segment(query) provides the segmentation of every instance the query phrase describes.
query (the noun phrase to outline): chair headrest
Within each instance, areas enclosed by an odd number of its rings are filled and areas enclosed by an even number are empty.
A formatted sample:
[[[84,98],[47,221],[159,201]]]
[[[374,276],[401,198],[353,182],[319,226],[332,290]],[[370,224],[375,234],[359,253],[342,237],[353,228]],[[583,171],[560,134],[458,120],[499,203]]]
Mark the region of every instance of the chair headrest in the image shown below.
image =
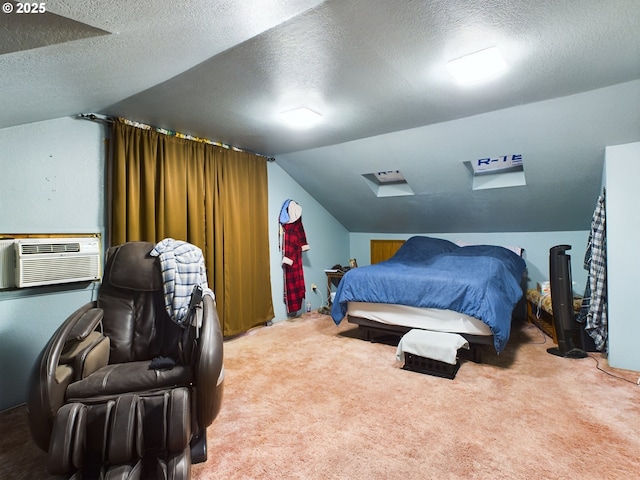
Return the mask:
[[[110,284],[116,287],[139,291],[155,291],[163,288],[159,258],[148,255],[155,245],[150,242],[129,242],[108,249],[105,274]]]

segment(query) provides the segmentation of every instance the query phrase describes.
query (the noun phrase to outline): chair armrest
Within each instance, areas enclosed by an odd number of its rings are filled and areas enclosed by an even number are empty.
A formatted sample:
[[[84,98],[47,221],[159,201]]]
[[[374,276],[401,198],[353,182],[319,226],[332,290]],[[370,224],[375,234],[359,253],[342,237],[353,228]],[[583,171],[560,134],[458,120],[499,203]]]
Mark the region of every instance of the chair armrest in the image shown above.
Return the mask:
[[[27,405],[29,425],[32,437],[37,446],[44,451],[48,450],[51,433],[53,426],[53,418],[64,402],[66,388],[73,379],[72,375],[66,374],[62,375],[60,369],[60,358],[66,343],[67,338],[72,330],[81,319],[88,322],[92,315],[85,317],[86,313],[96,307],[95,302],[90,302],[79,308],[66,319],[56,331],[35,360],[27,386]],[[70,366],[64,366],[65,369],[71,370]]]
[[[74,342],[72,348],[74,351],[72,357],[64,359],[73,364],[73,381],[78,381],[90,375],[108,364],[109,360],[110,346],[110,340],[97,331],[93,331],[88,337],[80,342]],[[64,354],[61,358],[61,364],[63,361]]]
[[[203,298],[203,323],[199,340],[197,358],[195,366],[196,388],[196,417],[199,428],[204,429],[211,424],[218,414],[221,407],[223,388],[223,337],[214,298],[206,294]]]
[[[59,359],[58,364],[73,365],[73,381],[78,381],[108,364],[109,358],[110,341],[97,329],[103,319],[104,313],[101,308],[91,308],[82,314],[75,323],[67,335]]]
[[[83,313],[74,324],[66,337],[66,341],[79,341],[85,339],[89,334],[95,330],[102,320],[104,316],[104,311],[100,308],[91,308]]]

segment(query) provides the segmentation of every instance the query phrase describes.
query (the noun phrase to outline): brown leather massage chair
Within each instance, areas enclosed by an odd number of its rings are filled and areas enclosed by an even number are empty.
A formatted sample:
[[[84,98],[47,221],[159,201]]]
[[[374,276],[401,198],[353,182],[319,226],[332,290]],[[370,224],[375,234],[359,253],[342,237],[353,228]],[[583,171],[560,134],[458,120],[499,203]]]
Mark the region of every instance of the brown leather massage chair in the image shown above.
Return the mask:
[[[160,260],[150,254],[155,244],[146,242],[132,242],[108,249],[98,300],[80,307],[60,326],[36,360],[28,386],[27,400],[29,427],[35,443],[48,454],[48,469],[51,474],[76,479],[190,479],[191,464],[206,461],[206,430],[220,412],[223,388],[223,340],[213,295],[206,294],[189,305],[195,321],[179,324],[173,321],[166,310]]]

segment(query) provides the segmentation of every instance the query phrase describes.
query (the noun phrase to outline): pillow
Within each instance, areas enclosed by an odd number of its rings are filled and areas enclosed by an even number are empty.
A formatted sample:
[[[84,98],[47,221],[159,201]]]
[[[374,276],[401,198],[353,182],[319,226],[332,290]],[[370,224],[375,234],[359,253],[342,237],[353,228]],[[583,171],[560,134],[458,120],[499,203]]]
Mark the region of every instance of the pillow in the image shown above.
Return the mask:
[[[522,257],[516,254],[511,250],[504,247],[493,245],[469,245],[461,248],[452,255],[463,256],[475,256],[490,257],[500,261],[509,272],[518,280],[519,280],[526,267],[526,263]]]
[[[502,247],[512,251],[513,252],[520,256],[524,253],[524,248],[517,246],[502,246]],[[476,244],[462,241],[456,241],[455,244],[461,247],[478,245],[480,244]]]
[[[435,256],[444,253],[448,253],[456,250],[460,247],[447,240],[423,236],[413,236],[406,241],[398,250],[392,258],[395,260],[404,260],[416,262],[429,260]]]

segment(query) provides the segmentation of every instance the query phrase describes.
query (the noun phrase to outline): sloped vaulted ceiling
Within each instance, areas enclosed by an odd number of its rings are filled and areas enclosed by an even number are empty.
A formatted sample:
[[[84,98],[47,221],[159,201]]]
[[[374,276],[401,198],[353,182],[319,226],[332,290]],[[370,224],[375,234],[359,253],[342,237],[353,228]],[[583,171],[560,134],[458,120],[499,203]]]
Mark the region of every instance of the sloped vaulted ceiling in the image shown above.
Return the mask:
[[[135,1],[62,0],[46,3],[47,11],[57,16],[31,17],[42,32],[50,31],[43,44],[15,39],[30,19],[3,13],[0,36],[5,53],[0,55],[0,128],[86,112],[100,112],[205,137],[275,157],[278,163],[351,231],[406,232],[586,230],[600,185],[605,145],[640,141],[640,34],[640,2],[633,0],[541,0],[533,3],[516,0],[337,0]],[[471,192],[469,175],[461,162],[513,153],[523,155],[527,186]],[[491,45],[499,46],[509,66],[506,73],[490,82],[461,87],[453,82],[444,67],[447,61]],[[376,198],[360,176],[378,170],[401,169],[416,196]],[[323,114],[323,122],[313,130],[291,130],[279,121],[280,112],[303,105]],[[61,27],[61,16],[74,23]]]

